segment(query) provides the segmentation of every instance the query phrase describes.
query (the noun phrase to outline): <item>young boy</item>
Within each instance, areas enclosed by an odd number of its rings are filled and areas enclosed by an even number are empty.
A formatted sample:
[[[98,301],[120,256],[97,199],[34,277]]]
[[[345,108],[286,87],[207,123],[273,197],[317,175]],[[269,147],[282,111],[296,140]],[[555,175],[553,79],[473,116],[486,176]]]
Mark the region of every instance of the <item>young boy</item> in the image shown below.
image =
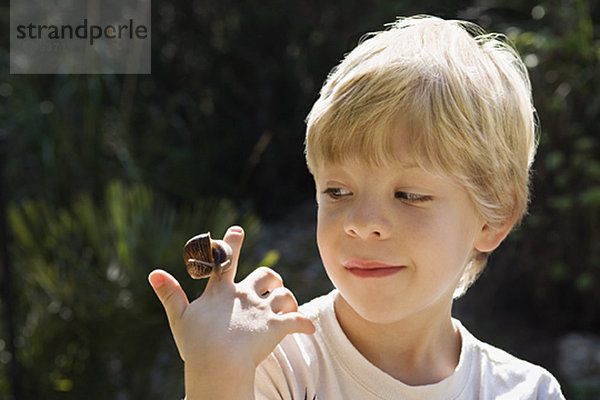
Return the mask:
[[[363,41],[332,71],[307,119],[306,154],[308,166],[315,179],[318,205],[317,241],[324,267],[336,290],[299,308],[292,294],[274,271],[261,267],[237,284],[233,281],[243,234],[241,227],[231,227],[223,239],[233,247],[233,269],[210,277],[204,294],[190,304],[178,283],[164,271],[154,271],[148,278],[166,310],[175,341],[184,361],[187,399],[563,399],[558,383],[549,372],[475,339],[460,322],[450,317],[453,299],[463,294],[479,275],[490,252],[496,248],[525,213],[528,201],[529,174],[536,146],[534,110],[527,71],[514,50],[497,35],[485,35],[473,24],[423,16],[401,19],[387,29]]]

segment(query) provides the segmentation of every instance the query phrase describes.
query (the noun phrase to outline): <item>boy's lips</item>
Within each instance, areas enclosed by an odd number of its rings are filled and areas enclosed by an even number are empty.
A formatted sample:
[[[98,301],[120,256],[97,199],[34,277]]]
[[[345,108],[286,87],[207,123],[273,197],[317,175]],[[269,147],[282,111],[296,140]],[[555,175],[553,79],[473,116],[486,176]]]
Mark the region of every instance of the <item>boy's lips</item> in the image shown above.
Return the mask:
[[[362,278],[368,278],[387,277],[403,270],[406,266],[393,265],[372,261],[368,261],[352,259],[344,262],[343,265],[345,269],[355,276]]]

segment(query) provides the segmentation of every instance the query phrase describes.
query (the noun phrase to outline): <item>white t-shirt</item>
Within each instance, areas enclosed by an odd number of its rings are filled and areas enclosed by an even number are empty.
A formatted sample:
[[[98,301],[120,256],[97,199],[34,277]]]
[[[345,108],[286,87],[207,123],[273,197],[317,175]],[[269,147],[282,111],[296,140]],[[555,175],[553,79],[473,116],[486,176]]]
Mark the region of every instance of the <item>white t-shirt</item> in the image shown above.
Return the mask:
[[[364,358],[345,336],[336,318],[333,304],[338,292],[334,290],[327,295],[317,298],[301,307],[301,312],[313,320],[316,330],[314,335],[293,334],[287,336],[259,366],[256,371],[255,390],[256,399],[315,400],[423,399],[431,400],[452,399],[496,399],[516,400],[523,399],[564,399],[557,380],[543,368],[519,359],[501,350],[480,341],[470,334],[458,320],[452,320],[460,332],[462,339],[461,355],[458,366],[452,375],[435,384],[419,386],[409,386],[383,372]]]

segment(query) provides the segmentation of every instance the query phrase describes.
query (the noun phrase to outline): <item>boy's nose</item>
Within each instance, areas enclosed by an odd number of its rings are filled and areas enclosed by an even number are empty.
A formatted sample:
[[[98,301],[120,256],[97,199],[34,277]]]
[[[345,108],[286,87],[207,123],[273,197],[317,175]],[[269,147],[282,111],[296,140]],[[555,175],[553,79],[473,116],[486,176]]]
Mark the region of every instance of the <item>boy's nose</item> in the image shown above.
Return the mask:
[[[389,237],[392,229],[391,222],[386,214],[385,210],[379,208],[372,204],[364,204],[356,205],[348,215],[344,223],[344,229],[347,234],[354,237],[358,237],[364,239],[372,238],[377,239],[385,239]]]

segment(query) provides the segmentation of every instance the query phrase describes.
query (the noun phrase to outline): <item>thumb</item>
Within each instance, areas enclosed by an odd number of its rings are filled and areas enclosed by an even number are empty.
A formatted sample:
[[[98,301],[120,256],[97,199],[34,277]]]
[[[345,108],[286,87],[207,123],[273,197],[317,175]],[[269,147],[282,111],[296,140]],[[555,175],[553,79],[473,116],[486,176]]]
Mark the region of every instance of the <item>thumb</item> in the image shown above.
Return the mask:
[[[188,298],[177,280],[171,275],[164,270],[156,269],[149,274],[148,279],[157,296],[163,305],[167,315],[171,328],[173,328],[175,323],[177,322],[189,304]]]

